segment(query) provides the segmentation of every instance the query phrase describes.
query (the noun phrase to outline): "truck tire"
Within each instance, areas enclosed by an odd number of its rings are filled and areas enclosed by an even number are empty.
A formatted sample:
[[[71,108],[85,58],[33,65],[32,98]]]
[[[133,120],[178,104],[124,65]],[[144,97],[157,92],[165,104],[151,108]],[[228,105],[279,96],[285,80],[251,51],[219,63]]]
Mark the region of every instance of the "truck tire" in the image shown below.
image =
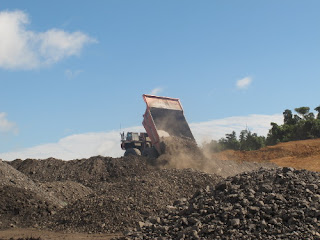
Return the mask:
[[[154,159],[158,157],[159,155],[157,151],[154,147],[150,147],[152,148],[145,148],[142,153],[142,156],[144,156],[150,159]]]
[[[129,150],[128,148],[124,154],[124,156],[134,155],[139,156],[141,155],[141,153],[139,149],[135,148],[129,148]]]

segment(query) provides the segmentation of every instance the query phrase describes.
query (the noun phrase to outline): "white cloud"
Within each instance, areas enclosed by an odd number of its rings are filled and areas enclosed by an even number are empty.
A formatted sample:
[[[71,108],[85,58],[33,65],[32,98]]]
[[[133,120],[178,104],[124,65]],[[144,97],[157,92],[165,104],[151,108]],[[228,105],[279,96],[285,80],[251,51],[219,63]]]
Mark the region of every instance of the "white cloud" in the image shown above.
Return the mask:
[[[163,88],[157,87],[159,88],[153,88],[155,89],[151,90],[150,95],[157,95],[163,91]]]
[[[120,135],[118,131],[109,131],[111,132],[89,133],[72,135],[61,139],[56,143],[45,144],[12,152],[0,153],[0,158],[7,160],[13,160],[17,158],[25,159],[28,158],[44,159],[49,157],[53,157],[67,160],[81,158],[86,158],[98,155],[116,157],[122,156],[124,152],[120,147]],[[198,143],[200,144],[204,141],[209,141],[213,139],[217,140],[226,135],[224,134],[234,131],[238,134],[247,127],[253,132],[255,132],[259,135],[266,135],[271,126],[270,125],[271,122],[282,123],[282,114],[276,114],[274,115],[255,115],[232,117],[204,122],[190,124],[190,127]],[[134,127],[123,129],[123,131],[144,131],[143,127]]]
[[[79,55],[85,44],[95,42],[97,41],[81,32],[75,32],[69,33],[59,29],[49,29],[48,31],[39,33],[27,30],[26,27],[29,22],[28,15],[22,11],[2,11],[0,14],[0,67],[7,69],[32,69],[37,68],[55,63],[67,57]]]
[[[245,89],[249,87],[249,86],[252,82],[252,78],[250,77],[247,77],[243,78],[237,81],[236,84],[237,88],[240,89]]]
[[[18,128],[15,123],[11,122],[7,119],[7,114],[4,112],[0,112],[0,133],[4,133],[13,132],[14,134],[18,134]]]
[[[61,139],[56,143],[52,143],[44,144],[11,152],[4,153],[0,153],[0,159],[7,160],[13,160],[18,158],[23,159],[29,158],[42,159],[53,157],[66,160],[86,158],[99,155],[106,156],[117,157],[122,156],[124,152],[120,146],[120,132],[114,130],[109,132],[96,132],[80,134],[76,134],[65,137]],[[133,128],[123,129],[123,131],[144,131],[142,127],[131,127]]]
[[[196,123],[191,123],[190,127],[196,139],[199,144],[203,143],[204,141],[217,140],[225,136],[225,134],[230,133],[235,130],[238,136],[241,131],[247,129],[262,136],[267,136],[268,131],[271,127],[270,123],[274,122],[278,124],[283,124],[283,118],[282,114],[267,115],[263,115],[251,114],[253,115],[243,116],[229,117],[227,118],[214,120],[206,122]]]

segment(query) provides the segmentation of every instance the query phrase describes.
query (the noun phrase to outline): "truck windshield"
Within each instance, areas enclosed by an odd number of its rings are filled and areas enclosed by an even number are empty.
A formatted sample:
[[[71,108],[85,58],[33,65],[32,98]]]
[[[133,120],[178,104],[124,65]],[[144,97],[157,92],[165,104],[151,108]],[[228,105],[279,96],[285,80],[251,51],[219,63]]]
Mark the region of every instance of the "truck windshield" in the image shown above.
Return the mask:
[[[137,133],[132,133],[132,140],[135,141],[139,141],[139,134]]]
[[[127,140],[130,141],[132,140],[132,134],[133,133],[129,132],[127,134]]]

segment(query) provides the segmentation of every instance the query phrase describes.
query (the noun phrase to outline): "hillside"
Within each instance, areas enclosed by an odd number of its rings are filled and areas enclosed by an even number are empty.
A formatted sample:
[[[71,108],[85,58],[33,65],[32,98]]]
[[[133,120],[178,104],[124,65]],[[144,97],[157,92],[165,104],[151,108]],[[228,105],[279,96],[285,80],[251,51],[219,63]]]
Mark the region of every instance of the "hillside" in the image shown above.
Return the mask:
[[[306,169],[312,171],[316,171],[320,172],[320,139],[313,139],[311,140],[293,141],[284,143],[280,143],[274,146],[269,146],[258,150],[252,151],[237,151],[229,150],[218,153],[213,154],[215,158],[223,160],[250,161],[263,162],[271,162],[283,167],[293,167],[299,169]]]

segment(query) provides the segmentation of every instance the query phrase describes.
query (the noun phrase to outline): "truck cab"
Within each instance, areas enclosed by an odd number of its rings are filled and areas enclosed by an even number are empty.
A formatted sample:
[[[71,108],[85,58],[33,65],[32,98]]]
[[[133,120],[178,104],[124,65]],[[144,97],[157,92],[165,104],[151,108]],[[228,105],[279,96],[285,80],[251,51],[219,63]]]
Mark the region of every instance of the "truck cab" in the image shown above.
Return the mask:
[[[150,138],[149,138],[147,133],[131,132],[127,132],[126,136],[124,132],[122,133],[121,134],[121,148],[126,151],[124,155],[126,156],[129,155],[143,155],[143,154],[147,148],[152,148],[152,144]]]

